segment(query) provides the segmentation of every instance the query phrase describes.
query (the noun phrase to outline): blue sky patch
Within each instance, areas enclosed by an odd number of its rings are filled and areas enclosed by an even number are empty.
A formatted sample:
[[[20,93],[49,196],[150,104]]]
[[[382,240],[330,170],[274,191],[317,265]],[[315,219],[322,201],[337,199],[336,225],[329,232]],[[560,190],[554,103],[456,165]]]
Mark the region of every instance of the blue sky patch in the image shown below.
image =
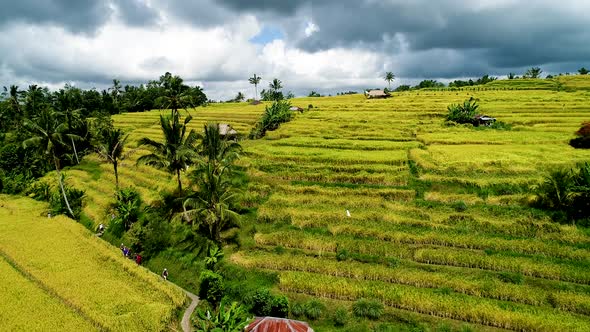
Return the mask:
[[[260,33],[253,37],[249,41],[256,44],[261,44],[263,45],[271,42],[277,39],[284,39],[284,34],[280,28],[273,26],[264,26]]]

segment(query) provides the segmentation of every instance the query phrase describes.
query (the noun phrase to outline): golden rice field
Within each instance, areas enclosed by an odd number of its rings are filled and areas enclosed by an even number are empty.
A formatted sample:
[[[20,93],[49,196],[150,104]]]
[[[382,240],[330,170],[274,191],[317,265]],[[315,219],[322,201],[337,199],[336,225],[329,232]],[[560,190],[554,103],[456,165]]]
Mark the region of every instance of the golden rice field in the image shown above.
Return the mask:
[[[590,120],[590,79],[571,76],[549,81],[497,81],[487,87],[450,91],[414,91],[398,93],[388,100],[367,100],[361,95],[293,99],[292,104],[309,110],[259,141],[243,141],[244,152],[241,163],[250,168],[250,197],[266,197],[257,209],[257,225],[244,225],[251,238],[229,260],[247,268],[274,271],[279,277],[278,288],[295,300],[308,295],[349,305],[361,296],[377,299],[392,310],[429,317],[431,322],[451,320],[480,329],[501,329],[521,331],[590,331],[590,231],[573,226],[554,224],[548,217],[525,206],[531,195],[530,186],[538,182],[548,170],[590,160],[590,151],[573,150],[567,143],[582,122]],[[105,220],[114,189],[114,177],[110,166],[91,156],[81,166],[67,171],[67,181],[87,191],[85,213],[97,224]],[[230,122],[240,133],[247,134],[265,107],[231,103],[213,105],[188,111],[194,116],[191,127],[199,130],[207,121]],[[160,191],[174,189],[174,181],[168,174],[146,167],[135,167],[135,160],[143,151],[138,149],[120,169],[121,186],[136,186],[148,202],[158,198]],[[478,100],[483,112],[513,126],[509,131],[444,126],[446,106],[472,97]],[[160,138],[158,111],[114,116],[115,125],[129,132],[132,149],[141,137]]]
[[[119,251],[96,237],[79,224],[62,216],[47,218],[47,205],[30,199],[0,196],[0,272],[3,278],[0,289],[0,331],[155,331],[166,330],[176,325],[177,313],[184,305],[185,295],[181,290],[164,282],[157,276],[123,257]]]

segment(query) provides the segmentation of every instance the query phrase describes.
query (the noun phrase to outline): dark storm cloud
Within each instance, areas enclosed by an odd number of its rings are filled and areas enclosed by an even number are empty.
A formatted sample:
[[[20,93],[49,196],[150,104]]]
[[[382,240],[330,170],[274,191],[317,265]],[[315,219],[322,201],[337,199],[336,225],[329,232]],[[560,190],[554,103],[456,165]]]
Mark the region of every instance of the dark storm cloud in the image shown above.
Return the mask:
[[[0,9],[0,26],[10,23],[25,23],[37,25],[49,24],[58,26],[62,26],[73,32],[91,32],[106,22],[112,13],[108,1],[81,0],[18,0],[14,1],[8,0],[3,0]]]
[[[159,12],[155,9],[150,7],[143,2],[139,0],[117,0],[112,3],[120,10],[119,15],[126,24],[133,26],[142,26],[151,25],[157,23],[160,17]]]

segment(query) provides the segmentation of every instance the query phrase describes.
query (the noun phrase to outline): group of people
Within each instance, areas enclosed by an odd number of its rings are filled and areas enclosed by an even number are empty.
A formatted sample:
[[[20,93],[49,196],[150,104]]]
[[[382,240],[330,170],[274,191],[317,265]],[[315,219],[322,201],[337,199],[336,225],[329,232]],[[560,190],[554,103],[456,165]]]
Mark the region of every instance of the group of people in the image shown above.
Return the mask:
[[[125,246],[124,245],[122,242],[120,248],[125,258],[133,259],[138,265],[141,265],[142,260],[142,256],[138,253],[131,253],[131,249]]]

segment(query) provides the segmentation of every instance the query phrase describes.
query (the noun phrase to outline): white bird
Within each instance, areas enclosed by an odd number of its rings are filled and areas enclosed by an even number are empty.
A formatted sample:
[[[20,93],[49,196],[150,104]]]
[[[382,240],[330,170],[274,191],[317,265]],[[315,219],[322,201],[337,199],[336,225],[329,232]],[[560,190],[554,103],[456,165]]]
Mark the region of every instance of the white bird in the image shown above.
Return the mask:
[[[347,217],[351,217],[350,211],[347,209],[346,212]]]

